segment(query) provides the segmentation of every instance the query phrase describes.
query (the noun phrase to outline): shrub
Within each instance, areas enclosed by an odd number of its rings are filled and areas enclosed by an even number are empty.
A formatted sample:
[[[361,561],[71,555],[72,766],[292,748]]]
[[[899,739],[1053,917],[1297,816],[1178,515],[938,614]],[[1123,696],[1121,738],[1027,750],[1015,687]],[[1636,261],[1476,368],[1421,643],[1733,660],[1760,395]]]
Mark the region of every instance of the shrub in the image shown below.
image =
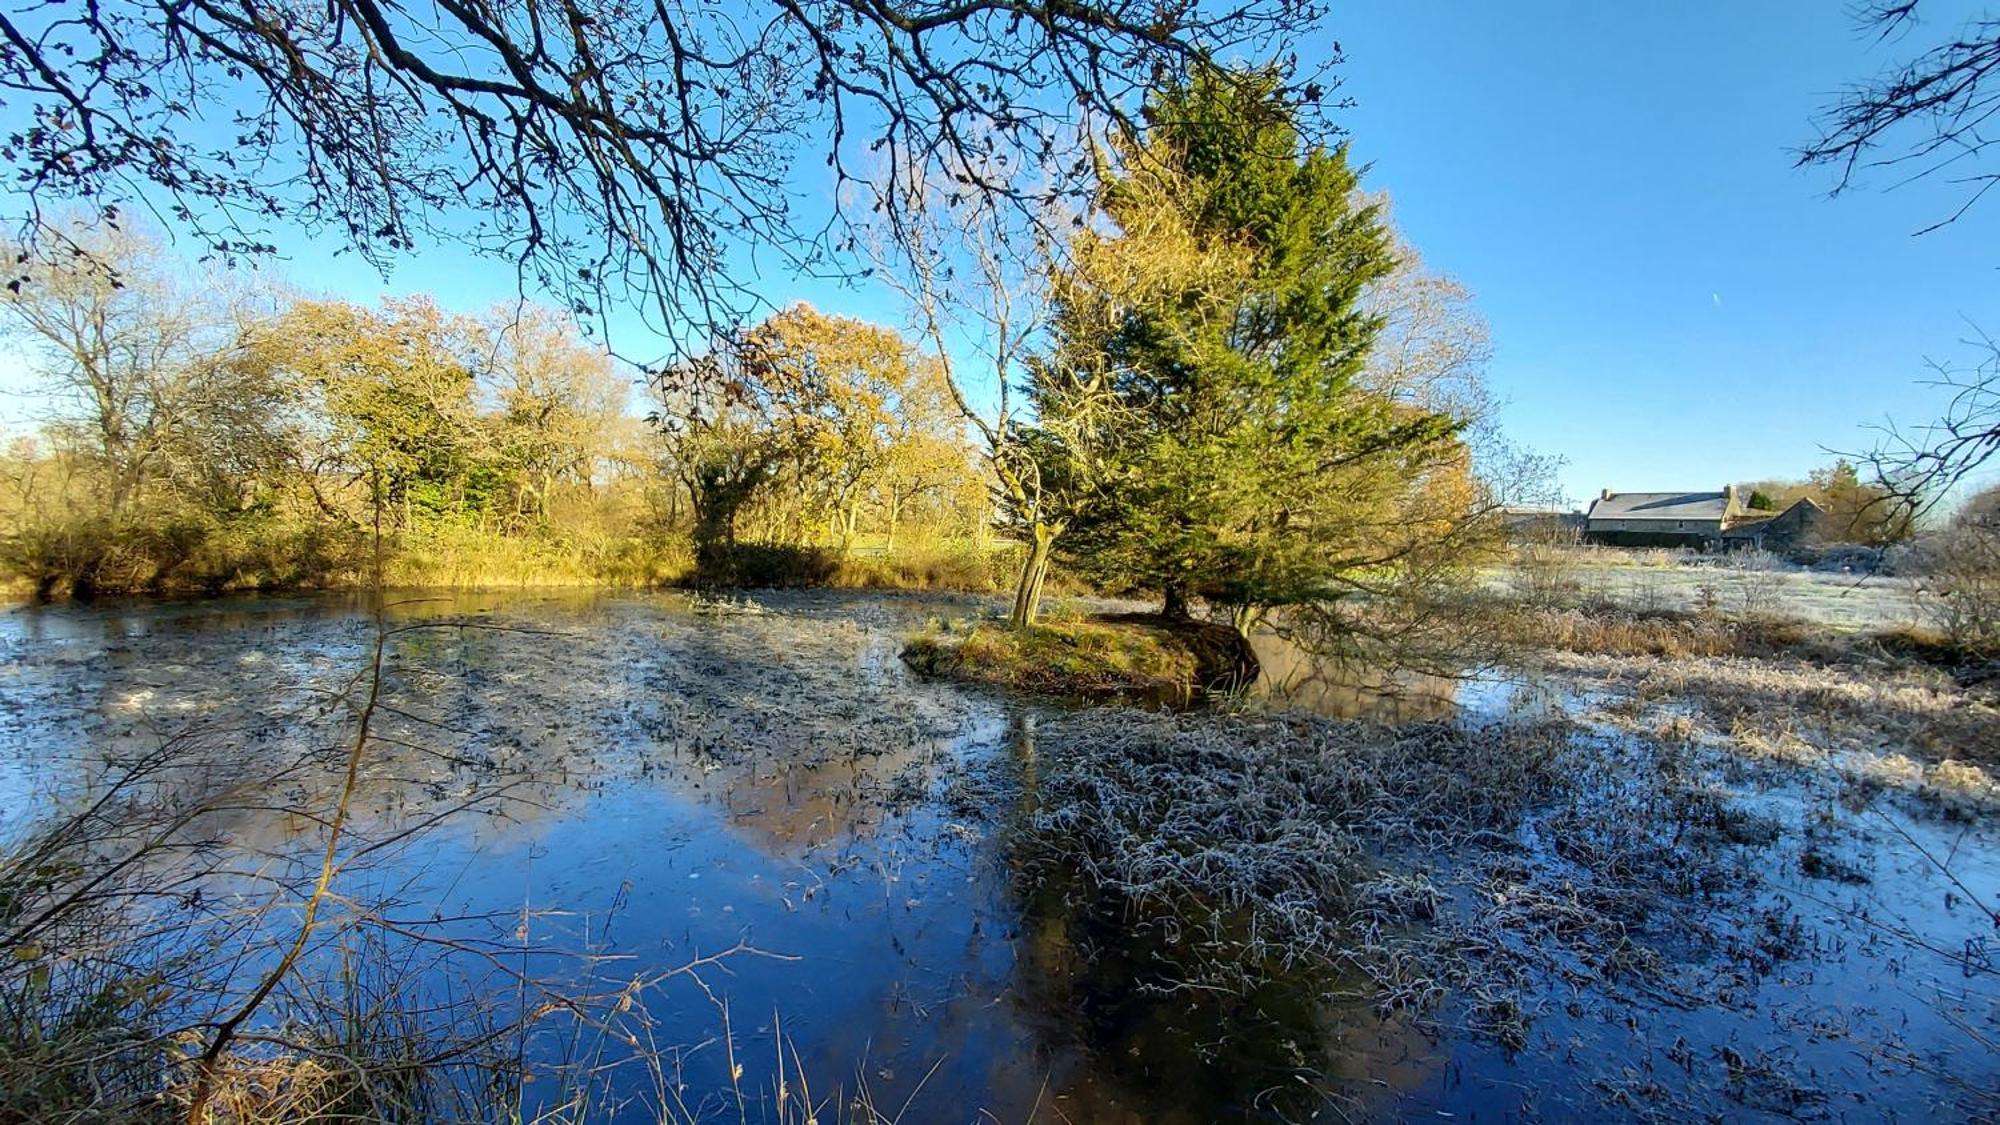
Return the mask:
[[[1514,593],[1523,603],[1538,607],[1550,608],[1574,605],[1582,598],[1583,586],[1572,553],[1554,545],[1536,544],[1523,546],[1516,552],[1511,582]]]
[[[1922,578],[1918,593],[1919,607],[1929,620],[1963,653],[1984,659],[2000,655],[2000,530],[1969,522],[1961,523],[1929,537],[1920,547]]]
[[[833,552],[818,547],[755,543],[713,543],[701,545],[696,552],[696,578],[700,584],[735,587],[807,587],[827,585],[839,570],[840,560]]]

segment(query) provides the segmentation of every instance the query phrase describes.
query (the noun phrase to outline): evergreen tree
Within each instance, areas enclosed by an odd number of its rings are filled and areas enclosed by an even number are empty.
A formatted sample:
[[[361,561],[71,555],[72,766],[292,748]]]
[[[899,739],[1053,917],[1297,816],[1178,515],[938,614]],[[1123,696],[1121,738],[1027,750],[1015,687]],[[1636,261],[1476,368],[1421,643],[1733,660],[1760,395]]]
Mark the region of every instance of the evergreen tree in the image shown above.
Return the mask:
[[[1255,72],[1211,72],[1160,93],[1147,107],[1145,134],[1116,151],[1100,201],[1106,227],[1082,234],[1056,287],[1055,344],[1028,387],[1044,426],[1069,440],[1061,456],[1098,463],[1094,487],[1062,543],[1066,559],[1104,583],[1159,592],[1167,615],[1184,615],[1193,596],[1229,607],[1244,628],[1266,607],[1332,599],[1412,561],[1446,532],[1431,515],[1461,510],[1468,481],[1459,420],[1367,389],[1358,378],[1382,321],[1364,308],[1363,295],[1396,264],[1378,208],[1357,196],[1358,178],[1345,149],[1305,148],[1276,78]],[[1080,403],[1094,424],[1075,425]]]

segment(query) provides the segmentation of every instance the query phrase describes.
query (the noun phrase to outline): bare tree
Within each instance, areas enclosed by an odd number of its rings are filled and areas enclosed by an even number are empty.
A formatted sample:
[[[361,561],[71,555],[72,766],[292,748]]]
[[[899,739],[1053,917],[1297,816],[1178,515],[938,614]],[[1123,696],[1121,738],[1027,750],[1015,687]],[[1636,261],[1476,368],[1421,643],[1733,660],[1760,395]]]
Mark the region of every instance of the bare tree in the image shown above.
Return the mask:
[[[1836,193],[1849,188],[1866,169],[1895,169],[1901,184],[1943,173],[1968,191],[1955,211],[1923,228],[1924,234],[1955,222],[2000,182],[2000,170],[1991,169],[1986,152],[2000,137],[1992,132],[2000,101],[2000,18],[1981,15],[1876,79],[1854,87],[1822,111],[1818,120],[1821,136],[1798,153],[1799,166],[1829,166],[1837,172]],[[1909,432],[1890,427],[1875,449],[1865,456],[1903,519],[1928,509],[2000,449],[2000,344],[1978,329],[1967,343],[1979,356],[1970,365],[1931,361],[1932,382],[1950,396],[1939,420]],[[1883,42],[1916,34],[1923,0],[1877,0],[1859,9],[1859,23]]]
[[[1517,445],[1504,434],[1498,415],[1503,402],[1494,395],[1485,375],[1493,352],[1488,324],[1476,308],[1471,290],[1456,278],[1428,268],[1419,253],[1394,226],[1387,194],[1371,194],[1367,200],[1380,208],[1394,237],[1395,268],[1368,290],[1364,303],[1383,323],[1367,358],[1361,379],[1372,390],[1399,402],[1457,419],[1485,497],[1467,517],[1478,518],[1503,505],[1553,506],[1561,500],[1555,477],[1561,460]]]
[[[1867,458],[1887,503],[1893,505],[1902,521],[1933,508],[2000,451],[2000,341],[1977,329],[1964,343],[1975,355],[1969,362],[1930,360],[1931,385],[1946,396],[1945,406],[1936,420],[1907,430],[1889,423]]]
[[[86,200],[114,218],[121,207],[145,206],[190,229],[218,256],[267,253],[279,218],[338,233],[377,265],[423,243],[449,238],[514,263],[522,282],[555,294],[572,313],[601,314],[611,300],[636,289],[666,326],[731,323],[747,310],[742,253],[775,254],[787,270],[839,271],[843,222],[794,212],[803,155],[824,160],[838,187],[858,162],[880,159],[921,179],[948,168],[965,192],[1024,203],[1083,188],[1089,170],[1075,130],[1122,122],[1148,85],[1222,54],[1270,58],[1320,16],[1320,0],[1253,0],[1216,6],[1149,0],[768,0],[744,6],[665,0],[629,4],[602,0],[336,0],[304,5],[252,0],[111,0],[82,6],[30,5],[0,14],[1,153],[29,226],[49,201]]]
[[[1853,185],[1860,174],[1871,168],[1894,169],[1904,182],[1946,172],[1969,189],[1967,196],[1954,212],[1923,229],[1932,231],[1959,218],[2000,181],[2000,173],[1985,166],[1987,148],[2000,138],[1991,134],[1992,118],[2000,109],[2000,88],[1992,81],[2000,69],[2000,20],[1984,14],[1874,80],[1855,86],[1822,110],[1817,119],[1820,136],[1797,153],[1799,166],[1827,166],[1837,172],[1836,193]],[[1884,42],[1913,34],[1919,25],[1921,0],[1874,0],[1858,12],[1859,25]]]
[[[1921,541],[1916,551],[1922,576],[1919,585],[1918,606],[1925,616],[1967,655],[1988,658],[2000,652],[2000,513],[2000,486],[1992,486],[1971,497],[1947,526]]]
[[[901,204],[882,207],[899,229],[891,236],[878,235],[870,244],[882,281],[902,298],[919,332],[937,355],[954,405],[980,438],[982,451],[1025,552],[1009,619],[1019,627],[1035,623],[1054,545],[1067,525],[1025,435],[1011,391],[1047,326],[1049,258],[1058,249],[1046,235],[1057,224],[1045,216],[1023,216],[954,189],[952,180],[941,182],[885,176],[876,190],[885,197],[901,192]]]
[[[94,469],[103,512],[116,524],[156,482],[169,481],[227,507],[251,463],[280,460],[283,387],[243,345],[256,314],[247,299],[225,279],[183,277],[152,240],[129,232],[83,235],[71,229],[36,252],[18,248],[15,255],[31,283],[0,296],[0,337],[12,336],[36,353],[52,412],[46,421],[59,443]]]

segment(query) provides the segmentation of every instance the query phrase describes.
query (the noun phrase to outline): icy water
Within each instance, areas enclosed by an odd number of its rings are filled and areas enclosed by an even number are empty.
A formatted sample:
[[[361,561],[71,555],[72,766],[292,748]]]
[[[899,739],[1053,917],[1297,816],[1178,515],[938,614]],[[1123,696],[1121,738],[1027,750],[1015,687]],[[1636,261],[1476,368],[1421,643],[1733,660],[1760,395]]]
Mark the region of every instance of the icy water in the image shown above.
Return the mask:
[[[1434,1026],[1378,1016],[1366,995],[1336,1004],[1305,987],[1250,1003],[1163,989],[1116,921],[1080,908],[1075,890],[1023,879],[1011,843],[1033,808],[1037,762],[1065,737],[1067,708],[1046,701],[916,679],[897,659],[903,639],[932,619],[987,611],[975,598],[757,594],[749,606],[700,607],[677,595],[517,594],[405,599],[392,623],[440,623],[393,639],[376,753],[365,767],[354,838],[382,842],[501,787],[505,802],[484,801],[381,853],[346,886],[491,939],[599,955],[599,979],[659,975],[711,954],[721,958],[644,993],[658,1048],[678,1066],[668,1083],[698,1117],[776,1114],[780,1050],[822,1100],[866,1094],[883,1116],[908,1121],[1138,1121],[1665,1116],[1957,1119],[1975,1114],[1963,1091],[2000,1085],[2000,1015],[1992,971],[2000,936],[1966,899],[2000,902],[2000,843],[1989,820],[1860,818],[1810,785],[1711,775],[1703,784],[1738,786],[1761,831],[1744,833],[1747,861],[1769,877],[1718,930],[1739,946],[1675,949],[1672,933],[1647,936],[1713,1004],[1638,978],[1610,986],[1554,971],[1536,983],[1522,1034],[1484,1034],[1462,999],[1447,1000]],[[344,598],[251,598],[206,602],[15,609],[0,617],[0,835],[17,832],[103,759],[200,723],[226,731],[247,772],[313,738],[337,746],[327,706],[363,669],[373,634],[369,617]],[[1285,664],[1295,703],[1403,722],[1464,707],[1487,717],[1535,709],[1539,688],[1425,681],[1391,699]],[[293,855],[319,839],[310,819],[243,814],[228,839],[246,858]],[[1524,886],[1563,887],[1565,856],[1532,817],[1518,840]],[[653,1120],[657,1075],[629,1073],[630,1120]],[[1801,866],[1794,842],[1808,840],[1838,863]]]

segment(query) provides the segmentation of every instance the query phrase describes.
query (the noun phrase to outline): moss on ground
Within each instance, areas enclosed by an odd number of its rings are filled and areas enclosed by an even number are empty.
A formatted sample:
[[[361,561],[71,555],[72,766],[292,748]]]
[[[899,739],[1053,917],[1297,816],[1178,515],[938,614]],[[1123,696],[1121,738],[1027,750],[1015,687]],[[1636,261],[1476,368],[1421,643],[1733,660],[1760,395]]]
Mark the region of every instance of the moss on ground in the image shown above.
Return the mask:
[[[903,659],[922,673],[1088,699],[1123,698],[1180,706],[1192,703],[1213,691],[1228,690],[1254,679],[1255,663],[1238,637],[1228,627],[1132,615],[1018,627],[1002,622],[981,622],[962,634],[934,633],[913,638],[904,649]]]

